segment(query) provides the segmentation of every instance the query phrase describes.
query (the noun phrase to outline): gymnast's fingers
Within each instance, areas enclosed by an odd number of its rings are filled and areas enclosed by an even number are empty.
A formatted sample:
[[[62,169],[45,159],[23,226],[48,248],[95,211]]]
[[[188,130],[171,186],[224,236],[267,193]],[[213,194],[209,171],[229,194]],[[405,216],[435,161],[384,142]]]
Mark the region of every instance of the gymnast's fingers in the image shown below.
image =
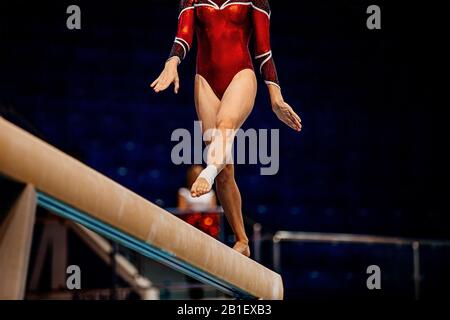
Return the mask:
[[[158,80],[153,89],[154,89],[155,92],[159,92],[161,87],[161,85],[163,81],[163,77],[161,75]]]
[[[163,76],[161,80],[160,80],[155,88],[155,91],[158,92],[162,91],[166,89],[168,85],[167,86],[167,81],[165,76]]]
[[[178,94],[180,85],[180,82],[179,77],[176,77],[174,81],[174,90],[175,94]]]
[[[301,123],[302,121],[299,115],[292,109],[292,112],[294,116],[301,125]]]
[[[161,84],[160,86],[160,90],[163,91],[167,89],[172,82],[167,80],[166,78]]]
[[[290,116],[291,120],[295,125],[296,126],[296,130],[300,131],[302,126],[301,127],[301,123],[297,115],[297,118],[295,113],[291,108],[290,112]]]
[[[154,80],[150,86],[150,87],[154,88],[155,86],[158,82],[160,78],[159,76],[156,80]]]
[[[283,117],[285,118],[281,119],[286,125],[295,130],[296,130],[295,125],[295,123],[291,121],[291,119],[287,117]]]
[[[297,120],[293,115],[293,113],[290,108],[289,110],[288,108],[285,118],[286,119],[288,126],[289,126],[293,129],[297,131],[301,130],[300,129],[300,124]]]
[[[285,103],[287,115],[290,119],[295,125],[296,126],[295,130],[300,131],[301,129],[301,120],[299,116],[297,115],[293,109],[289,104]]]

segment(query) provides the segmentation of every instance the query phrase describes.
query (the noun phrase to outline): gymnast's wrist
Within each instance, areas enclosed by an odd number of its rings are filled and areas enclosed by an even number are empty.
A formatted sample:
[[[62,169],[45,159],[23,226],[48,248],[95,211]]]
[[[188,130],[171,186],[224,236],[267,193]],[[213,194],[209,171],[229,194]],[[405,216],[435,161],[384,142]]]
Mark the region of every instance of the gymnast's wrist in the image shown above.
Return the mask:
[[[277,86],[272,85],[268,85],[268,87],[272,108],[276,108],[278,106],[283,104],[284,102],[283,96],[282,96],[280,88]]]
[[[165,65],[171,67],[175,67],[176,69],[181,62],[181,59],[177,56],[173,56],[166,60],[166,61]]]

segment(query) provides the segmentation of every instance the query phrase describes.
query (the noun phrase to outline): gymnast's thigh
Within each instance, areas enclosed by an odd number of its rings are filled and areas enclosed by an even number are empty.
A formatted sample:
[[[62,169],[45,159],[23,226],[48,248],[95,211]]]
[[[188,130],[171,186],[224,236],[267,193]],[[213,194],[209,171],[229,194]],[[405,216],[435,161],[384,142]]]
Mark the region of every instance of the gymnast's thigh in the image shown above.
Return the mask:
[[[195,87],[194,91],[196,111],[199,119],[202,123],[202,131],[205,132],[206,130],[215,128],[217,116],[220,106],[220,101],[209,84],[204,77],[198,74],[195,77]]]
[[[254,71],[250,69],[244,69],[236,74],[226,90],[222,99],[217,117],[216,123],[224,123],[226,127],[234,129],[239,129],[250,114],[254,106],[257,90],[257,80]]]

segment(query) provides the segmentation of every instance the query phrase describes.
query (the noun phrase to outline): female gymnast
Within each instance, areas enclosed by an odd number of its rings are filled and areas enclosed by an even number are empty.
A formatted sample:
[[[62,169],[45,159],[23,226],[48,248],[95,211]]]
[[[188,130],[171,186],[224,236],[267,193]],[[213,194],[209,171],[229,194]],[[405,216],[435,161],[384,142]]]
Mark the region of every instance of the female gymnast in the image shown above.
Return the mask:
[[[230,224],[236,236],[236,243],[233,248],[246,256],[250,256],[248,238],[245,232],[241,207],[241,196],[234,177],[234,168],[229,159],[234,138],[229,132],[240,128],[253,109],[257,90],[257,84],[249,48],[250,38],[254,38],[255,59],[259,65],[259,70],[267,85],[273,111],[280,120],[296,131],[300,131],[302,127],[301,119],[283,99],[270,46],[270,33],[269,29],[271,12],[268,0],[181,0],[178,22],[178,29],[170,55],[161,74],[151,85],[155,92],[160,92],[166,89],[173,83],[175,93],[178,93],[180,85],[177,67],[186,56],[192,46],[194,34],[196,34],[198,46],[197,55],[197,70],[195,78],[195,104],[198,117],[202,124],[202,132],[216,130],[219,134],[212,134],[207,155],[207,166],[197,178],[191,189],[192,196],[198,197],[210,191],[215,180],[217,194]],[[211,152],[220,149],[224,152]]]

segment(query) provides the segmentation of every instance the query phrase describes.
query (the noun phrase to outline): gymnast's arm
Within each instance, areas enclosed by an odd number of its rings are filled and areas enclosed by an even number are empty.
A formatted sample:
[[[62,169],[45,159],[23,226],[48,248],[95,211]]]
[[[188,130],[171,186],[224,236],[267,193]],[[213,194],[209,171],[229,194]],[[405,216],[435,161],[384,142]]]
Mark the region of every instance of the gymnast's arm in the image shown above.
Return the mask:
[[[252,3],[253,7],[252,16],[254,32],[255,50],[255,58],[259,66],[259,70],[264,80],[268,87],[272,108],[279,119],[294,130],[300,131],[302,127],[300,118],[287,103],[283,99],[277,73],[271,50],[270,39],[270,21],[271,11],[268,0],[253,0]]]
[[[174,82],[174,90],[177,94],[179,90],[179,78],[177,69],[182,60],[186,57],[192,46],[195,25],[194,4],[194,0],[180,0],[180,9],[178,19],[178,24],[177,33],[169,57],[166,62],[163,70],[160,75],[151,85],[155,92],[159,92],[165,90]]]

